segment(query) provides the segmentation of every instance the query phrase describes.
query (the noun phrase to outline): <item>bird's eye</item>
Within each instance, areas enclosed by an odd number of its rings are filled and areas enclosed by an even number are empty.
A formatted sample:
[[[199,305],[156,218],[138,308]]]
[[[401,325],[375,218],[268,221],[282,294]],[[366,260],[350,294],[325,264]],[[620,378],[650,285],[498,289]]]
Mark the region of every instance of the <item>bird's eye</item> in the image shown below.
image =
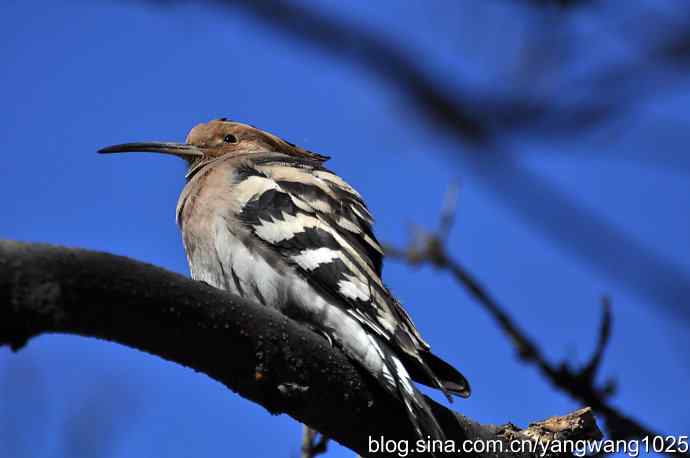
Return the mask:
[[[225,142],[223,143],[228,143],[233,144],[238,142],[238,140],[236,136],[232,134],[226,134],[223,140]]]

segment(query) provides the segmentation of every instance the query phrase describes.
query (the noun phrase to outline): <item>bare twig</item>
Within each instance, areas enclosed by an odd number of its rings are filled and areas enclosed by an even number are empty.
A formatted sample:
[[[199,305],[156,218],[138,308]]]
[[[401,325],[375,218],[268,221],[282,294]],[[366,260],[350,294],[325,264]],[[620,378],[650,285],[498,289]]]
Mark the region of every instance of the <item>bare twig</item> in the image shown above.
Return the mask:
[[[589,362],[581,371],[581,376],[587,379],[590,383],[594,383],[599,367],[600,367],[604,352],[610,338],[611,332],[612,320],[610,299],[606,296],[602,298],[602,304],[603,312],[597,344],[595,349]],[[607,389],[606,392],[611,392],[611,389]]]
[[[588,364],[579,370],[571,367],[566,361],[556,364],[550,363],[536,344],[517,324],[474,275],[447,253],[442,235],[426,232],[420,237],[421,229],[417,229],[413,242],[408,247],[402,248],[386,245],[385,250],[387,256],[416,265],[427,263],[437,268],[448,271],[492,317],[516,349],[518,355],[523,361],[535,365],[551,384],[573,398],[590,406],[603,417],[608,431],[611,438],[626,440],[634,438],[652,437],[658,434],[635,420],[622,413],[608,403],[607,398],[613,393],[613,383],[609,381],[600,387],[596,385],[595,377],[611,333],[611,320],[610,303],[607,297],[603,301],[603,313],[597,346]],[[444,215],[443,220],[450,219]],[[444,213],[448,210],[444,206]]]
[[[449,187],[446,193],[440,219],[439,227],[437,232],[438,236],[442,241],[446,241],[455,221],[456,209],[458,205],[459,190],[459,186],[458,182],[452,182]]]

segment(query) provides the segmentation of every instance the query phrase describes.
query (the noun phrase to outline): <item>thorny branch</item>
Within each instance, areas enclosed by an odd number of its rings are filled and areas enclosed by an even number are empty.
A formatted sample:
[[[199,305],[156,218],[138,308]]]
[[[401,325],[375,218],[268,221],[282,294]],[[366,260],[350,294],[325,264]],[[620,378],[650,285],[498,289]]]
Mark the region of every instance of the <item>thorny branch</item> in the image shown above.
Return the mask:
[[[576,400],[592,407],[594,411],[602,416],[611,439],[620,440],[657,436],[657,433],[619,411],[608,403],[608,398],[615,392],[615,385],[611,380],[598,387],[595,379],[602,362],[603,355],[611,333],[611,324],[612,320],[610,302],[608,298],[602,299],[603,313],[596,348],[587,364],[580,369],[572,367],[567,361],[552,363],[544,355],[539,347],[515,321],[480,281],[459,262],[448,254],[446,247],[446,241],[450,229],[449,225],[455,218],[457,190],[454,186],[448,192],[440,219],[440,228],[435,232],[429,232],[416,227],[412,241],[407,247],[401,248],[386,244],[384,249],[387,256],[414,265],[429,264],[439,269],[450,272],[461,286],[488,312],[515,348],[520,359],[537,367],[550,383]]]
[[[389,440],[414,442],[416,437],[402,404],[393,398],[336,347],[329,345],[323,337],[274,310],[160,268],[122,257],[90,251],[0,240],[0,344],[19,350],[30,339],[41,334],[58,332],[100,338],[139,349],[204,373],[275,414],[286,413],[364,456],[368,454],[369,438],[382,436]],[[538,421],[526,428],[480,424],[427,398],[432,411],[448,438],[456,441],[497,439],[503,443],[517,438],[531,442],[553,439],[599,439],[601,435],[590,408],[584,408],[565,416],[545,420],[557,426],[545,439]],[[536,457],[538,453],[526,451],[519,453],[477,453],[475,456]]]

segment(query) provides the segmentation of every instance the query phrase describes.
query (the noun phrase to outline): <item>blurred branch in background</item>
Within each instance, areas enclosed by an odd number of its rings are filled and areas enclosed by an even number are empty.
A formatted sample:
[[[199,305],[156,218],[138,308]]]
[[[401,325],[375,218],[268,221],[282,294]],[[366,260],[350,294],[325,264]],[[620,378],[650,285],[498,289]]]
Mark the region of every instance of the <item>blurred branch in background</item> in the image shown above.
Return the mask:
[[[506,307],[502,306],[479,280],[447,252],[446,243],[454,219],[457,200],[457,186],[450,186],[441,214],[439,227],[436,232],[429,232],[415,226],[411,243],[402,248],[387,244],[383,247],[387,256],[416,266],[428,264],[452,274],[456,280],[491,316],[515,348],[520,359],[537,367],[545,378],[555,387],[579,402],[592,407],[604,420],[610,439],[619,440],[628,440],[636,438],[651,437],[660,435],[644,426],[638,421],[627,416],[609,404],[608,399],[615,391],[614,381],[608,381],[599,387],[596,378],[611,332],[611,307],[608,298],[602,299],[603,311],[597,344],[589,362],[581,368],[575,368],[566,361],[556,364],[549,362],[539,347],[515,321],[507,311]]]
[[[322,51],[341,57],[375,74],[398,89],[428,126],[455,138],[460,145],[457,156],[485,186],[532,225],[572,254],[585,260],[602,273],[690,323],[690,279],[680,266],[643,245],[628,233],[579,204],[548,181],[527,169],[511,149],[510,144],[519,138],[550,142],[555,138],[567,141],[624,119],[648,98],[687,80],[686,73],[690,66],[690,7],[667,15],[640,4],[637,8],[640,17],[631,16],[635,8],[627,9],[623,21],[608,11],[605,2],[564,0],[515,1],[513,6],[522,8],[526,20],[532,19],[535,27],[543,26],[543,33],[532,32],[533,42],[526,46],[532,55],[553,54],[552,41],[545,33],[558,29],[560,40],[575,43],[583,37],[570,30],[569,21],[575,12],[598,16],[599,24],[613,41],[617,41],[628,51],[625,58],[611,59],[601,65],[587,65],[588,72],[575,71],[586,59],[573,50],[562,58],[562,70],[573,69],[573,75],[564,76],[553,69],[528,68],[517,87],[476,87],[460,74],[434,75],[420,64],[423,60],[403,46],[364,26],[353,24],[295,2],[280,0],[177,0],[149,0],[160,5],[203,3],[232,12],[238,10]],[[554,81],[538,85],[534,76],[542,71]],[[686,169],[690,167],[690,160],[679,159]]]
[[[69,417],[65,418],[61,438],[63,442],[61,456],[73,458],[85,458],[114,456],[119,447],[126,441],[139,416],[142,401],[139,397],[139,393],[127,384],[127,380],[122,377],[111,377],[93,384],[73,406],[74,410]]]
[[[50,397],[47,392],[48,381],[42,375],[37,363],[28,357],[22,360],[11,360],[0,366],[0,428],[0,456],[6,457],[27,458],[35,456],[37,446],[48,434],[48,421],[36,421],[37,418],[50,418],[51,408]]]
[[[138,395],[122,377],[93,377],[94,382],[89,385],[88,380],[81,380],[86,388],[83,398],[76,401],[66,398],[58,397],[61,401],[67,399],[68,408],[64,409],[59,419],[55,414],[56,401],[47,392],[55,386],[52,378],[42,371],[32,355],[22,358],[9,358],[0,369],[0,457],[21,458],[51,456],[60,456],[74,458],[104,457],[113,456],[137,420],[141,401]],[[50,433],[51,426],[59,427],[58,443],[51,448]]]

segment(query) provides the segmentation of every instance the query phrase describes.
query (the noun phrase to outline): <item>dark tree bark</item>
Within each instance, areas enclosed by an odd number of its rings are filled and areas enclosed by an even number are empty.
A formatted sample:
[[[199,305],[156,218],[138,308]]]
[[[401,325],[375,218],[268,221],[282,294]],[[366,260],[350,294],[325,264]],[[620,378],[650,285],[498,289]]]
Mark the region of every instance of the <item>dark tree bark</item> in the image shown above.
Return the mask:
[[[400,404],[379,388],[377,383],[319,335],[270,309],[157,267],[110,254],[10,241],[0,241],[0,345],[9,344],[17,351],[31,337],[47,333],[67,333],[93,337],[116,342],[145,351],[204,373],[241,395],[261,405],[273,414],[285,413],[363,455],[367,455],[368,437],[415,441],[414,433]],[[588,408],[567,416],[551,419],[524,430],[513,427],[480,424],[429,400],[447,435],[456,441],[482,439],[518,440],[584,439],[597,438],[601,435]],[[529,452],[502,456],[536,456]]]

